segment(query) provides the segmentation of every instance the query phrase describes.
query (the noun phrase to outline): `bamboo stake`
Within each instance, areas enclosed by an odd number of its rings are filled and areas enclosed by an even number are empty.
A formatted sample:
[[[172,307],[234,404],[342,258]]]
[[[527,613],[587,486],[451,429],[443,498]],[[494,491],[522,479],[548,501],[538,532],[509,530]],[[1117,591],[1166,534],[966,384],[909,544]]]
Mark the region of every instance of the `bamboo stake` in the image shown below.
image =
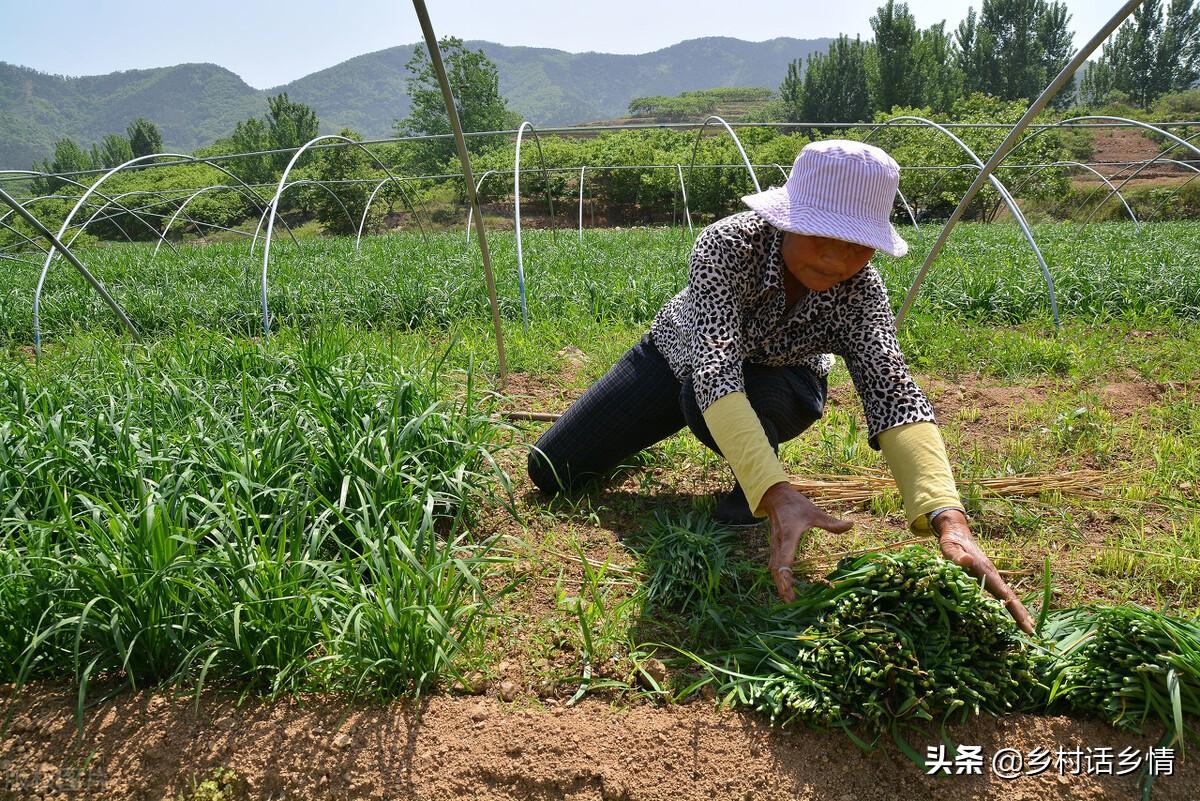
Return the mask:
[[[467,193],[474,219],[492,313],[492,321],[496,339],[501,389],[507,384],[508,372],[495,283],[491,266],[490,253],[484,229],[483,215],[479,205],[468,153],[453,94],[446,75],[437,41],[424,0],[413,0],[414,8],[421,26],[430,59],[438,80],[446,107],[463,173]]]

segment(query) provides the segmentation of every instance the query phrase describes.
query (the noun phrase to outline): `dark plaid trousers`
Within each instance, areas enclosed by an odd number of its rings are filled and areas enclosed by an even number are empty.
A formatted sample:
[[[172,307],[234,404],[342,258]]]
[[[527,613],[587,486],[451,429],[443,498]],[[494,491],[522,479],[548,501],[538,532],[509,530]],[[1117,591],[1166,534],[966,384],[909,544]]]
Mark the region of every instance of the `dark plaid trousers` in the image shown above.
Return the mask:
[[[538,487],[547,492],[576,488],[588,479],[607,476],[632,455],[688,427],[707,447],[720,454],[697,404],[690,374],[683,382],[676,378],[649,332],[600,379],[581,395],[555,423],[538,439],[528,459],[529,476]],[[746,363],[743,370],[747,396],[773,448],[797,436],[823,415],[828,383],[805,366],[771,367]]]

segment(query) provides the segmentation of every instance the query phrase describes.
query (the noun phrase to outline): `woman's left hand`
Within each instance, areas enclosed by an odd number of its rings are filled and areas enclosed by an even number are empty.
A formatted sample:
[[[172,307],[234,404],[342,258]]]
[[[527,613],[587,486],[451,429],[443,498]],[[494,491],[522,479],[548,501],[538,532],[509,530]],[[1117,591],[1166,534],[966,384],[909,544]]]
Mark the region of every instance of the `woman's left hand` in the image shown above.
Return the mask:
[[[957,564],[978,580],[982,580],[985,588],[1004,604],[1020,628],[1027,634],[1033,634],[1033,622],[1028,612],[1014,592],[1002,578],[990,560],[984,553],[973,537],[964,514],[960,510],[952,509],[939,514],[932,523],[937,534],[941,551],[944,556]]]

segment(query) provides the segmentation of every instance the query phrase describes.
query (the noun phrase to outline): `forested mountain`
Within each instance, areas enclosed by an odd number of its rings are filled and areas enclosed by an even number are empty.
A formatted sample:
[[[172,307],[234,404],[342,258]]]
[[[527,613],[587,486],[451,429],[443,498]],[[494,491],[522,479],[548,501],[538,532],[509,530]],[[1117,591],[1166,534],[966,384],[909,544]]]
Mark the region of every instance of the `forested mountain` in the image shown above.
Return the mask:
[[[24,168],[52,153],[54,140],[67,135],[86,147],[109,133],[121,132],[134,117],[144,117],[159,125],[167,149],[193,150],[231,132],[237,121],[266,111],[266,96],[286,91],[291,99],[314,107],[320,118],[322,131],[334,132],[348,126],[371,138],[391,135],[393,121],[408,114],[405,67],[415,45],[405,45],[359,56],[284,85],[261,91],[250,87],[231,71],[212,64],[189,64],[76,78],[48,75],[0,61],[0,167]],[[720,36],[686,41],[652,53],[636,55],[581,53],[471,41],[466,46],[482,49],[498,66],[501,92],[514,110],[540,125],[564,125],[624,116],[631,98],[650,95],[673,95],[683,91],[726,86],[779,86],[791,61],[825,49],[830,40],[781,38],[755,43]]]
[[[502,92],[516,110],[533,121],[548,124],[564,124],[625,116],[630,99],[650,95],[672,95],[701,88],[759,86],[777,88],[784,78],[789,61],[826,49],[830,39],[806,39],[780,38],[754,43],[723,37],[708,37],[686,41],[646,55],[618,55],[594,53],[571,54],[561,51],[467,42],[468,46],[482,48],[498,66]]]
[[[154,121],[163,133],[166,148],[189,151],[229,133],[238,120],[260,113],[266,109],[265,96],[225,68],[209,64],[184,64],[164,68],[116,72],[107,75],[70,78],[50,75],[0,62],[0,168],[27,168],[35,161],[51,155],[55,140],[68,135],[85,147],[111,133],[124,132],[130,121],[140,116]]]

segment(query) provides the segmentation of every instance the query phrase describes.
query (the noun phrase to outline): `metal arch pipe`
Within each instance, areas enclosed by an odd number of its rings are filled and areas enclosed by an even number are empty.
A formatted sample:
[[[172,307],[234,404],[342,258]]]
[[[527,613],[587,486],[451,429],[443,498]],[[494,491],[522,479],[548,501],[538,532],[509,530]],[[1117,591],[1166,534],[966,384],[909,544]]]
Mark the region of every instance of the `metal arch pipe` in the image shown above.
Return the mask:
[[[1186,186],[1200,176],[1200,168],[1190,162],[1174,159],[1162,158],[1160,153],[1156,160],[1160,163],[1173,164],[1182,168],[1192,171],[1193,174],[1185,181],[1175,187],[1151,212],[1156,212]],[[1089,222],[1098,210],[1099,206],[1089,214],[1085,221],[1085,225]]]
[[[185,215],[184,220],[198,227],[204,227],[220,231],[224,231],[245,237],[250,237],[251,233],[211,223],[205,223]],[[139,212],[161,220],[168,219],[168,214],[149,211],[149,209],[169,204],[170,200],[161,200],[155,203],[147,204],[139,207]],[[95,217],[96,221],[115,221],[115,214],[110,210],[105,215]]]
[[[135,214],[132,210],[118,203],[105,202],[98,207],[88,220],[86,225],[99,221],[111,222],[130,243],[135,242],[129,234],[117,221],[117,215],[122,214]],[[166,215],[160,214],[149,210],[157,206],[166,205],[170,200],[160,200],[155,202],[139,206],[136,211],[137,216],[164,219]],[[137,191],[121,194],[118,198],[134,195],[161,195],[157,192],[143,191]],[[74,234],[66,244],[69,248],[82,232],[82,229]],[[24,204],[28,206],[33,202],[43,198],[34,198]],[[109,209],[114,205],[119,206],[118,210]],[[68,199],[75,199],[76,196],[64,196]]]
[[[310,185],[318,185],[333,197],[347,215],[353,229],[354,225],[353,219],[344,203],[329,188],[328,184],[335,182],[315,179],[301,179],[301,180],[288,184],[284,191],[288,188]],[[250,250],[251,257],[269,210],[269,206],[264,209],[254,232]],[[404,190],[402,183],[398,183],[405,198],[408,202],[424,241],[428,242],[428,235],[420,223],[419,217],[407,194]],[[293,241],[299,249],[300,244],[286,221],[281,216],[280,220],[288,229],[291,234]],[[383,179],[376,187],[376,191],[385,183],[392,181],[393,177]],[[367,210],[373,198],[374,192],[368,201]],[[362,229],[360,223],[359,232],[360,238]],[[356,254],[358,251],[358,245],[356,240]],[[351,182],[365,182],[360,180]],[[363,214],[365,219],[366,209]]]
[[[267,281],[271,239],[279,201],[287,185],[287,178],[301,156],[315,143],[327,140],[335,140],[344,142],[351,146],[357,146],[387,174],[389,178],[395,178],[391,171],[378,158],[359,142],[340,135],[331,134],[318,136],[308,141],[297,150],[287,164],[280,178],[274,195],[268,206],[268,219],[265,234],[263,260],[261,275],[261,305],[264,335],[270,335],[270,321],[267,297]],[[346,209],[347,217],[350,221],[350,226],[354,225],[353,218]],[[338,204],[345,210],[345,204],[337,197]],[[257,232],[251,246],[251,254],[257,239]],[[326,187],[322,187],[336,198],[336,194]]]
[[[1075,123],[1086,120],[1107,120],[1119,122],[1123,126],[1147,128],[1172,140],[1172,144],[1152,158],[1138,163],[1136,169],[1118,185],[1113,186],[1111,181],[1104,181],[1110,188],[1109,193],[1089,214],[1085,221],[1085,225],[1114,193],[1119,194],[1121,189],[1143,171],[1154,164],[1163,161],[1174,161],[1163,158],[1181,145],[1200,153],[1191,143],[1200,133],[1182,139],[1168,132],[1164,128],[1128,118],[1105,115],[1085,115],[1066,119],[1053,125],[1038,129],[1015,146],[1014,150],[1049,130],[1066,127],[1068,123]],[[1075,207],[1075,212],[1087,204],[1100,188],[1096,188]],[[1132,164],[1113,176],[1114,178],[1132,168]],[[1100,123],[1098,127],[1104,127],[1105,123]],[[1076,124],[1069,127],[1081,127]]]
[[[876,123],[863,137],[863,142],[867,142],[878,132],[882,129],[893,127],[910,128],[919,131],[925,128],[937,126],[938,124],[919,117],[905,116],[898,116]],[[960,146],[966,147],[959,142]],[[943,130],[947,127],[943,125]]]
[[[379,181],[375,187],[370,193],[367,201],[364,207],[362,217],[358,229],[356,237],[355,248],[356,255],[361,255],[361,239],[371,204],[374,200],[377,193],[387,182],[386,178]]]
[[[1039,165],[1028,174],[1020,178],[1020,182],[1016,184],[1011,191],[1014,196],[1035,176],[1046,169],[1060,167],[1079,163],[1070,161],[1057,161],[1049,164]],[[1002,199],[998,198],[992,206],[989,212],[986,213],[985,218],[988,222],[993,222],[1002,204]]]
[[[124,198],[132,196],[142,195],[145,193],[140,190],[134,190],[116,195],[113,199],[100,205],[78,229],[73,233],[71,237],[66,243],[68,247],[74,244],[75,240],[85,231],[90,224],[96,220],[105,209]],[[165,239],[165,234],[159,234],[159,244]],[[139,211],[144,211],[144,207],[139,207]],[[110,215],[103,220],[110,219],[112,215]],[[127,240],[130,237],[126,233]]]
[[[206,158],[192,160],[196,161],[200,161],[219,171],[233,180],[243,190],[242,195],[251,199],[255,206],[265,214],[265,199],[254,190],[254,188],[240,177],[224,167]],[[299,244],[290,226],[285,222],[285,226],[294,243],[299,247]],[[191,202],[195,195],[184,201],[184,206]],[[155,255],[158,249],[156,246]],[[250,253],[252,254],[253,245]],[[195,221],[189,220],[195,224]]]
[[[539,133],[532,123],[526,120],[521,125],[517,132],[516,149],[514,163],[514,190],[517,206],[517,214],[519,218],[519,208],[520,198],[519,183],[520,163],[520,150],[523,137],[523,131],[527,127],[533,135],[539,158],[540,171],[543,175],[545,183],[544,189],[550,216],[552,224],[554,213],[552,195],[550,191],[548,176],[551,171],[546,166]],[[556,231],[551,223],[551,230]]]
[[[252,258],[257,241],[270,210],[269,204],[268,207],[264,209],[260,215],[259,220],[253,233],[249,254]],[[297,250],[301,249],[297,242]]]
[[[404,179],[394,174],[389,167],[365,146],[366,143],[348,138],[340,135],[321,135],[307,142],[297,150],[284,172],[290,171],[298,156],[307,150],[314,143],[322,140],[335,139],[343,144],[336,146],[349,146],[358,148],[380,169],[385,173],[387,179],[397,183],[413,211],[414,218],[423,237],[427,240],[428,235],[412,203],[403,187]],[[316,179],[303,179],[310,184],[319,184],[323,185],[330,182],[321,181]],[[277,186],[282,188],[284,175]],[[344,203],[339,203],[345,209]],[[302,185],[300,181],[296,185]]]
[[[474,206],[469,206],[466,230],[466,243],[470,244],[470,234],[473,221]],[[477,199],[481,191],[481,188],[485,179],[490,175],[496,172],[496,170],[486,170],[481,176],[476,185],[475,192]]]
[[[710,123],[715,121],[720,123],[730,135],[736,146],[750,175],[751,180],[757,193],[762,191],[752,164],[745,151],[740,139],[728,122],[718,115],[709,115],[697,130],[696,138],[694,141],[692,154],[687,175],[689,183],[695,168],[699,145],[705,130]],[[689,225],[689,234],[691,234],[691,229]]]
[[[281,184],[264,215],[269,212],[271,218],[264,239],[264,257],[261,278],[261,303],[264,337],[270,334],[270,322],[267,293],[267,273],[272,229],[277,205],[283,193],[290,189],[314,184],[325,190],[343,210],[350,226],[354,227],[354,220],[348,209],[336,193],[320,182],[312,179],[304,179],[286,184],[282,183],[296,159],[304,150],[300,150],[285,170],[281,180]],[[251,242],[250,251],[251,257],[262,227],[263,218],[261,217]]]
[[[162,157],[169,157],[196,160],[189,156],[169,154],[151,154],[131,159],[111,169],[93,184],[88,187],[64,220],[56,238],[60,239],[68,229],[75,215],[94,192],[112,176],[128,166]],[[42,291],[55,251],[51,250],[47,255],[38,279],[35,290],[33,308],[33,323],[35,339],[35,350],[40,353],[41,334],[40,329],[40,303]],[[152,228],[161,237],[162,235],[142,220],[147,226]],[[99,286],[98,281],[92,286]]]
[[[1041,172],[1047,169],[1066,166],[1077,167],[1087,170],[1096,176],[1108,186],[1113,187],[1111,181],[1104,175],[1087,164],[1071,160],[1064,160],[1036,168],[1022,179],[1012,191],[1014,195],[1026,184]],[[1118,190],[1117,195],[1132,221],[1140,232],[1142,226],[1123,195]],[[1000,205],[998,201],[993,210],[993,216],[998,209]]]
[[[126,229],[116,223],[115,217],[124,212],[118,211],[100,216],[113,203],[105,202],[100,204],[88,219],[72,234],[71,239],[65,243],[69,246],[73,245],[75,239],[85,231],[87,227],[97,220],[104,222],[112,222],[126,239],[131,243],[136,242]],[[156,215],[146,210],[150,204],[138,207],[138,214],[143,217],[153,217]],[[117,195],[118,199],[137,192]],[[160,236],[159,241],[163,241]]]
[[[1023,214],[1003,183],[993,174],[989,174],[987,178],[1006,204],[1020,227],[1026,240],[1034,252],[1047,285],[1052,313],[1056,328],[1059,323],[1056,295],[1054,281],[1043,256],[1033,237],[1032,232]],[[895,121],[906,120],[921,122],[937,130],[955,142],[976,164],[982,173],[985,166],[983,161],[956,135],[941,125],[920,117],[902,115],[892,119]],[[864,137],[864,141],[869,140],[870,136],[884,126],[880,126]],[[983,182],[977,178],[980,184]]]
[[[143,215],[163,219],[165,215],[157,214],[148,210],[159,205],[165,205],[176,198],[172,198],[158,202],[139,206],[136,212],[120,204],[105,203],[88,223],[99,220],[111,222],[122,234],[128,241],[133,242],[132,236],[117,222],[116,215],[111,212],[99,217],[100,212],[105,210],[107,206],[116,205],[121,209],[121,213],[132,214],[139,216]],[[21,204],[28,207],[37,201],[51,199],[76,199],[74,195],[50,195],[35,197],[25,201]],[[135,194],[148,195],[160,197],[166,193],[162,191],[143,191]],[[0,216],[0,224],[12,214],[11,210]],[[213,225],[209,227],[243,233],[219,226]],[[163,240],[156,243],[156,254]],[[200,225],[198,221],[188,218],[193,224]],[[102,197],[108,197],[100,193],[96,193]]]
[[[206,159],[175,153],[161,153],[136,157],[110,169],[91,185],[86,187],[84,192],[65,219],[57,235],[61,239],[77,213],[92,194],[97,194],[112,204],[113,199],[97,191],[99,187],[115,174],[126,168],[136,164],[161,158],[173,158],[188,163],[204,163],[231,177],[240,184],[245,185],[244,181],[225,168]],[[40,304],[41,294],[47,274],[55,253],[52,249],[47,255],[35,289],[33,314],[34,320],[35,348],[40,351]],[[126,210],[157,234],[160,239],[165,239],[163,235],[134,212]],[[168,244],[174,252],[174,245]],[[70,182],[83,186],[77,182]],[[13,173],[18,171],[7,171]]]
[[[1151,165],[1162,161],[1164,156],[1176,147],[1182,146],[1200,156],[1200,149],[1187,139],[1183,139],[1159,127],[1138,121],[1130,120],[1131,123],[1166,137],[1175,143],[1172,147],[1157,155],[1152,159],[1144,163],[1122,181],[1113,191],[1123,188],[1140,173]],[[1094,115],[1089,117],[1081,117],[1076,119],[1123,119],[1121,118],[1109,118],[1102,115]],[[1111,192],[1104,200],[1111,196]]]
[[[524,132],[527,128],[533,133],[543,174],[547,200],[551,221],[551,228],[553,232],[553,207],[547,171],[538,133],[535,127],[526,119],[521,124],[517,132],[514,162],[514,219],[519,291],[524,332],[528,332],[528,316],[526,286],[523,259],[523,242],[520,209],[520,180],[521,146]]]
[[[876,125],[864,136],[863,141],[868,142],[872,136],[882,128],[890,127],[892,123],[901,120],[919,120],[924,125],[917,128],[918,131],[923,127],[931,127],[938,128],[952,138],[966,152],[976,161],[974,165],[958,165],[965,167],[975,166],[980,167],[981,163],[977,156],[957,137],[952,134],[944,127],[922,118],[896,117]],[[897,193],[910,218],[919,238],[921,237],[920,228],[916,220],[915,215],[909,203],[901,191],[897,188]],[[935,191],[950,173],[940,177],[931,191]],[[901,127],[911,127],[910,123]]]
[[[14,170],[0,170],[0,176],[7,175],[25,175],[33,177],[52,177],[78,187],[86,192],[91,191],[104,200],[113,203],[113,198],[106,194],[95,190],[100,182],[89,186],[72,179],[38,171]],[[133,210],[120,204],[116,204],[121,210],[131,215],[144,225],[157,233],[157,230]],[[120,225],[116,226],[128,240],[133,241],[131,236]],[[44,198],[75,199],[75,196],[63,196],[51,195]],[[24,202],[28,204],[38,200],[41,198],[33,198]]]
[[[161,198],[154,202],[138,206],[139,213],[160,220],[170,219],[170,215],[150,210],[163,206],[167,206],[177,198],[170,198],[162,199],[160,193],[143,191],[126,193],[117,197],[122,197],[133,194],[146,195],[157,195]],[[110,204],[105,204],[87,220],[87,224],[98,221],[107,221],[117,225],[116,218],[119,213],[107,208]],[[249,237],[249,233],[216,224],[202,222],[186,215],[182,215],[185,221],[199,227],[205,227]],[[151,256],[151,261],[162,243],[161,238]],[[77,232],[68,245],[72,243],[81,232]],[[168,241],[168,246],[174,248]],[[234,187],[222,187],[232,189]],[[167,234],[164,228],[164,236]]]
[[[910,205],[902,192],[898,188],[897,193],[910,219],[918,237],[918,241],[922,241],[922,234],[914,213]]]
[[[129,235],[117,222],[117,218],[122,212],[113,210],[108,207],[113,204],[105,203],[100,206],[74,234],[66,244],[70,247],[74,242],[84,231],[90,225],[95,222],[110,222],[119,229],[131,243],[135,241]],[[161,220],[166,218],[165,214],[158,213],[150,210],[157,207],[166,205],[170,202],[163,200],[138,206],[138,213],[144,216]],[[144,194],[140,192],[131,192],[116,196],[120,198],[135,194]],[[164,238],[159,238],[156,246],[162,244]],[[173,252],[177,252],[172,244],[168,243]]]
[[[255,192],[253,188],[240,177],[224,167],[206,158],[198,158],[190,156],[184,156],[180,154],[157,154],[161,156],[168,156],[174,158],[182,158],[192,163],[203,163],[217,170],[233,180],[240,187],[244,190],[244,195],[252,199],[255,206],[261,209],[263,208],[264,199]],[[157,194],[153,192],[142,191],[144,192],[128,192],[111,199],[102,195],[110,204],[122,197],[137,194]],[[166,239],[166,233],[165,231],[159,235],[159,240],[153,253],[151,259],[156,255],[162,244]],[[99,213],[99,211],[94,214],[92,219],[89,219],[73,237],[72,242],[93,220]],[[171,243],[167,242],[168,246],[176,253],[178,252]],[[295,242],[295,236],[288,225],[288,230]],[[132,240],[130,236],[121,229],[126,238]],[[107,178],[107,175],[95,184],[97,185]],[[197,223],[189,218],[189,221],[196,225]],[[185,203],[190,202],[191,197]],[[133,213],[130,209],[128,213]],[[157,229],[153,229],[157,233]],[[68,241],[68,245],[72,244]]]
[[[362,218],[358,227],[355,246],[356,255],[360,254],[361,239],[369,211],[377,193],[389,182],[394,180],[390,177],[381,180],[371,192],[364,207]],[[403,184],[403,179],[394,182],[399,188],[415,219],[418,217],[416,209]],[[423,238],[426,243],[428,239],[422,227]]]
[[[683,172],[680,164],[676,163],[675,165],[680,185],[681,194],[686,218],[689,236],[693,236],[693,227],[687,195]]]
[[[221,184],[207,186],[196,191],[186,198],[174,211],[163,230],[164,239],[177,218],[181,215],[183,211],[194,199],[207,192],[211,191],[228,190],[239,191],[237,187]],[[151,262],[156,257],[161,245],[161,239],[151,254]],[[198,226],[202,224],[189,217],[185,217],[186,221]],[[297,245],[294,233],[288,225],[288,230]],[[261,205],[256,203],[261,209],[265,210]],[[219,228],[221,226],[210,226]]]
[[[1062,128],[1077,127],[1085,127],[1065,124],[1076,118],[1071,118],[1037,126],[1028,126],[1034,129],[1033,132],[1015,144],[1005,155],[1005,160],[1012,157],[1015,152],[1040,136],[1052,130],[1058,130]]]
[[[930,190],[930,194],[935,194],[942,183],[956,172],[963,169],[978,170],[977,164],[961,164],[946,169],[936,180]]]
[[[1034,131],[1016,144],[1006,155],[1006,159],[1011,157],[1020,148],[1042,135],[1050,131],[1066,128],[1078,128],[1083,129],[1094,128],[1129,127],[1140,127],[1140,122],[1129,118],[1100,115],[1083,115],[1037,126],[1029,126]],[[1097,123],[1093,125],[1078,125],[1079,121],[1089,119],[1104,119],[1118,121],[1118,124],[1106,123]],[[1159,154],[1159,158],[1165,155],[1179,145],[1174,144]],[[1143,167],[1147,165],[1147,159],[1136,162],[1130,163],[1130,168],[1135,164]],[[1200,133],[1188,137],[1186,141],[1200,135]],[[1152,163],[1157,159],[1152,159],[1148,162]],[[1177,125],[1187,123],[1171,123]]]
[[[199,196],[209,191],[224,190],[237,191],[247,197],[252,198],[252,202],[265,214],[265,205],[262,201],[262,198],[248,189],[244,191],[236,186],[224,185],[212,185],[198,190],[183,201],[168,221],[163,231],[164,239],[178,216],[182,215],[183,209]],[[285,227],[298,248],[299,244],[291,227],[284,221]],[[150,259],[152,263],[160,248],[162,240],[156,245]],[[193,224],[200,225],[197,221],[190,218],[184,218]]]
[[[48,251],[47,247],[40,242],[27,235],[15,227],[0,219],[0,225],[22,239],[23,240],[19,245],[27,243],[39,249],[44,253]]]
[[[1172,159],[1164,161],[1191,169],[1193,173],[1187,180],[1181,183],[1169,192],[1166,197],[1151,210],[1152,219],[1157,219],[1159,210],[1163,207],[1189,184],[1200,177],[1200,169],[1190,163]]]
[[[51,200],[73,200],[78,196],[72,195],[50,194],[52,195],[43,195],[27,198],[18,202],[23,208],[27,208],[35,203]],[[0,224],[15,214],[15,210],[11,208],[0,215]]]
[[[709,115],[697,131],[697,135],[694,143],[691,161],[689,165],[688,178],[689,182],[694,169],[699,145],[704,131],[710,122],[716,121],[722,125],[732,138],[738,150],[749,173],[756,192],[762,191],[752,164],[738,136],[728,122],[718,115]]]
[[[311,185],[315,185],[327,192],[343,210],[352,229],[354,226],[354,219],[348,209],[342,201],[324,182],[314,179],[301,179],[287,184],[283,191],[285,192],[289,189]],[[260,223],[254,234],[254,237],[251,244],[251,255],[256,244],[258,236],[261,231],[262,218],[260,218]],[[296,246],[300,247],[298,241]]]
[[[1119,187],[1114,186],[1109,179],[1088,165],[1079,165],[1100,177],[1104,183],[1110,188],[1110,192],[1101,203],[1095,207],[1085,220],[1084,227],[1090,222],[1092,218],[1102,205],[1115,193],[1131,218],[1135,223],[1136,231],[1140,234],[1143,228],[1123,194],[1119,191]]]
[[[36,217],[0,187],[0,200],[12,207],[14,211],[48,240],[53,247],[47,258],[51,258],[55,250],[60,252],[80,273],[84,278],[97,292],[118,317],[126,329],[135,339],[139,338],[139,333],[123,309],[75,255],[61,242],[60,237],[54,234]],[[35,323],[35,355],[40,358],[40,332]]]
[[[585,173],[587,165],[585,164],[580,168],[579,185],[578,220],[578,239],[581,244],[583,240],[584,197],[585,177]]]
[[[295,187],[309,185],[316,185],[328,193],[343,210],[351,227],[354,225],[354,218],[348,208],[333,190],[320,181],[309,179],[292,183],[290,186]]]
[[[1088,40],[1035,100],[1012,128],[973,181],[947,221],[923,263],[897,315],[897,325],[901,324],[919,292],[922,283],[933,261],[940,252],[954,226],[961,217],[967,206],[1011,150],[1024,130],[1045,107],[1050,100],[1074,74],[1086,59],[1140,4],[1142,0],[1127,0],[1115,15]]]
[[[1131,180],[1152,164],[1161,161],[1173,162],[1178,165],[1191,167],[1190,163],[1163,158],[1180,145],[1173,143],[1151,159],[1127,164],[1124,168],[1113,174],[1112,179],[1121,176],[1133,168],[1134,172],[1127,177]],[[1098,186],[1074,208],[1073,213],[1077,211],[1087,204],[1099,189]],[[1186,143],[1200,136],[1200,132],[1185,138]],[[1124,186],[1125,182],[1120,185]]]
[[[415,180],[407,176],[397,176],[389,174],[385,180],[396,184],[411,212],[424,242],[428,243],[429,232],[421,222],[421,215],[418,211],[418,206],[428,222],[432,225],[432,215],[419,192],[415,192],[416,201],[415,205],[405,186],[406,183]],[[331,184],[330,180],[322,183]]]
[[[1188,140],[1200,135],[1194,135],[1188,139],[1181,138],[1165,130],[1164,128],[1140,121],[1111,115],[1082,115],[1061,120],[1055,127],[1040,129],[1031,134],[1018,144],[1022,145],[1048,131],[1066,124],[1086,121],[1115,122],[1152,131],[1171,140],[1174,144],[1153,158],[1144,162],[1111,191],[1097,207],[1098,208],[1111,197],[1113,192],[1121,189],[1148,167],[1159,162],[1172,150],[1182,145],[1200,156],[1200,150]],[[1080,207],[1092,197],[1093,192],[1081,203]]]

